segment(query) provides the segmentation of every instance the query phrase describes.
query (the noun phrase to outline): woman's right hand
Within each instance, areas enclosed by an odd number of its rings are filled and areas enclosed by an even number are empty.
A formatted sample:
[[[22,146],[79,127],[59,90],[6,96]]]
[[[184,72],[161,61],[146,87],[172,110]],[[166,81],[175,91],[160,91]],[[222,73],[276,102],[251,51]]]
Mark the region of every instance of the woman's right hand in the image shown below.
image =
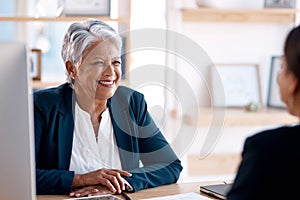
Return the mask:
[[[125,191],[125,184],[127,184],[127,181],[121,176],[130,177],[132,176],[129,172],[122,170],[101,168],[103,169],[101,169],[84,174],[75,174],[73,183],[72,188],[79,187],[92,185],[96,185],[100,184],[108,188],[112,193],[116,193],[120,194],[124,189]]]
[[[114,194],[104,186],[100,185],[94,185],[96,186],[91,186],[81,187],[83,188],[73,190],[69,195],[71,196],[69,197],[79,197],[92,196],[99,195],[110,194]]]

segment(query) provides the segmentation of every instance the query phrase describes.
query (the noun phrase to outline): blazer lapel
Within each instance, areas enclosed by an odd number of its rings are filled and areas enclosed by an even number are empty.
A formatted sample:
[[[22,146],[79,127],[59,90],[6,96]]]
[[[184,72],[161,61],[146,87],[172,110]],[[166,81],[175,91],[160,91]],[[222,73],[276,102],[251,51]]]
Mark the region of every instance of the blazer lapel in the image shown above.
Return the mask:
[[[130,116],[129,104],[128,100],[120,99],[118,95],[115,94],[112,98],[108,100],[108,107],[110,111],[113,126],[116,140],[118,146],[122,167],[122,169],[127,170],[133,169],[137,167],[139,162],[138,146],[137,147],[138,141],[138,137],[134,137],[135,133],[137,133],[136,128]]]
[[[74,98],[75,96],[72,88],[70,88],[68,84],[65,89],[64,95],[62,97],[62,101],[60,107],[59,106],[58,127],[58,164],[59,168],[64,169],[69,169],[72,150],[73,138],[74,124],[73,111],[75,99]]]

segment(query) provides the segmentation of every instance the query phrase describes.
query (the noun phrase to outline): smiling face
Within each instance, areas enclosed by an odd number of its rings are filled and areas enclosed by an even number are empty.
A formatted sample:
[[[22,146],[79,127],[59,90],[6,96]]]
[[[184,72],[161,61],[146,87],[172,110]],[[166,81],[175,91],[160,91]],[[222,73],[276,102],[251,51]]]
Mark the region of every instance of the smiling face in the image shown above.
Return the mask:
[[[81,63],[78,67],[76,71],[75,82],[74,87],[76,95],[85,96],[85,98],[99,100],[106,100],[113,96],[119,84],[121,77],[121,67],[120,48],[114,41],[110,40],[106,40],[97,42],[84,53],[83,58]]]

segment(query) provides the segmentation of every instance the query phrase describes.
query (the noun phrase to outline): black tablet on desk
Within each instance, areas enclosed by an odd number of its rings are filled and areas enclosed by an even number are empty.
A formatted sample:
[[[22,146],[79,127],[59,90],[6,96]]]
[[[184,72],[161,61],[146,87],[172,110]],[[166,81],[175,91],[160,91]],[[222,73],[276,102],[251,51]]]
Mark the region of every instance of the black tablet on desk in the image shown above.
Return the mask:
[[[226,199],[226,195],[229,191],[231,188],[233,184],[231,183],[229,184],[218,184],[212,185],[200,186],[200,192],[202,192],[210,196],[213,196],[219,199]]]

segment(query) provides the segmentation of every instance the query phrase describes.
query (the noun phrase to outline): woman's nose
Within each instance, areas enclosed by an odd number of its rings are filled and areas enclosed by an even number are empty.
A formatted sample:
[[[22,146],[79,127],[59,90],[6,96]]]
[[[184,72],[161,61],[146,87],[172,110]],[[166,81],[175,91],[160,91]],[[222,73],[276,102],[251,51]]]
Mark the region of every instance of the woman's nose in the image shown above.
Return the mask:
[[[114,75],[114,71],[113,66],[112,64],[108,64],[105,68],[104,73],[103,71],[103,75],[108,76]]]

